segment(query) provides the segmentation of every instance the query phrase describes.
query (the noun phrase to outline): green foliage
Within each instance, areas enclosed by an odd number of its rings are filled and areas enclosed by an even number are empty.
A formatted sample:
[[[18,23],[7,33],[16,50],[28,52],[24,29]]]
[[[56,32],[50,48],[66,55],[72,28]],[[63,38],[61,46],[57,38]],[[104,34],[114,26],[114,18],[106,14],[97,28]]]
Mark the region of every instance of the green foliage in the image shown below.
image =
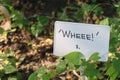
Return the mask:
[[[28,80],[49,80],[56,76],[57,75],[59,75],[67,71],[74,70],[79,70],[80,67],[84,68],[83,69],[83,71],[81,75],[83,75],[87,76],[88,80],[116,80],[120,79],[120,52],[117,51],[117,49],[120,45],[120,18],[119,20],[120,14],[120,7],[119,2],[113,3],[115,5],[112,7],[116,9],[116,11],[114,15],[115,16],[107,17],[103,14],[108,11],[103,11],[103,6],[105,9],[104,5],[112,5],[109,3],[105,4],[97,3],[97,0],[91,0],[91,4],[83,3],[85,2],[79,2],[82,0],[78,0],[78,3],[73,5],[70,4],[66,5],[63,11],[58,11],[58,12],[55,17],[55,20],[72,21],[78,22],[93,23],[103,25],[109,25],[111,29],[110,32],[110,46],[109,51],[112,55],[113,56],[109,56],[109,60],[100,65],[98,64],[101,64],[97,61],[100,59],[99,54],[100,53],[93,53],[89,58],[89,60],[87,60],[83,59],[84,56],[79,52],[73,52],[66,55],[61,58],[59,58],[57,66],[53,66],[48,69],[47,68],[42,66],[37,70],[32,73],[29,77]],[[38,16],[36,18],[35,16],[35,21],[31,21],[27,19],[23,13],[17,10],[16,11],[12,5],[11,6],[10,0],[0,0],[0,4],[4,6],[8,9],[10,13],[10,17],[12,21],[12,28],[24,29],[28,31],[36,37],[37,37],[43,32],[45,28],[50,22],[49,16],[36,15]],[[2,69],[0,69],[0,79],[3,80],[21,80],[21,74],[16,67],[16,60],[14,56],[14,52],[12,51],[7,50],[2,53],[4,54],[0,54],[0,59],[2,62]],[[0,30],[0,34],[4,33],[4,31],[1,27]],[[0,15],[0,22],[1,22],[3,18],[3,14],[1,17]],[[6,32],[5,35],[7,34]],[[95,14],[95,18],[94,16]]]
[[[87,64],[86,68],[85,69],[83,74],[89,77],[87,78],[90,80],[95,80],[99,74],[100,74],[98,69],[96,69],[96,64],[92,63],[91,64]]]
[[[12,12],[10,17],[11,17],[13,21],[12,25],[13,29],[15,27],[19,27],[17,28],[23,29],[29,22],[25,17],[23,13],[21,13],[18,11],[14,11]]]
[[[66,69],[66,65],[67,65],[65,61],[60,62],[57,66],[57,69],[56,70],[58,74],[59,74],[65,71]]]
[[[2,2],[1,0],[2,5],[3,4],[4,7],[5,5],[6,9],[7,7],[10,13],[10,17],[12,21],[12,28],[15,28],[24,29],[28,31],[34,35],[36,37],[38,37],[42,31],[43,31],[45,26],[49,23],[49,21],[48,17],[44,16],[39,16],[39,15],[36,17],[35,17],[37,21],[36,22],[30,21],[25,17],[24,13],[21,12],[14,9],[14,8],[11,4],[9,0],[5,0],[5,1]],[[2,17],[4,16],[0,17],[0,21],[4,18]]]
[[[0,58],[2,65],[1,63],[2,68],[1,66],[0,71],[1,76],[0,74],[0,79],[3,80],[5,79],[6,80],[6,79],[11,80],[20,80],[21,78],[21,73],[19,73],[17,68],[16,67],[16,60],[14,56],[14,52],[12,51],[7,50],[5,51],[1,54],[0,53]],[[14,73],[16,75],[11,75]],[[8,75],[7,77],[5,76]]]
[[[87,76],[89,76],[87,77],[91,80],[97,78],[100,73],[98,69],[96,69],[96,66],[98,66],[94,63],[92,63],[88,62],[92,60],[92,61],[96,60],[94,61],[98,60],[99,56],[98,58],[98,53],[94,53],[93,56],[92,54],[89,61],[87,61],[84,59],[82,59],[83,57],[82,53],[78,52],[72,52],[70,53],[69,53],[66,55],[59,59],[59,63],[56,67],[56,70],[51,68],[53,70],[47,71],[46,71],[45,67],[42,67],[33,73],[29,76],[29,80],[34,80],[32,79],[36,80],[40,79],[45,80],[50,80],[51,78],[57,76],[55,75],[59,75],[66,71],[73,70],[75,69],[76,70],[80,69],[80,67],[84,67],[83,69],[84,73],[83,74]],[[52,76],[49,74],[54,73]],[[64,57],[64,61],[63,59]]]
[[[96,52],[92,54],[89,58],[89,60],[99,61],[98,60],[100,59],[99,54],[100,53]]]
[[[102,25],[109,25],[109,20],[110,19],[106,18],[102,20],[101,20],[99,24]]]
[[[71,52],[73,53],[69,53],[69,54],[65,56],[65,59],[69,62],[75,65],[80,65],[81,63],[80,59],[83,57],[83,54],[79,52]]]
[[[110,80],[116,80],[117,78],[120,78],[119,76],[120,76],[120,70],[119,67],[120,67],[120,63],[119,62],[120,61],[120,54],[117,53],[116,55],[118,55],[118,56],[116,56],[116,59],[113,59],[112,62],[111,66],[109,66],[109,68],[108,68],[106,74],[109,75],[109,78]],[[119,58],[118,57],[119,56]],[[118,58],[118,59],[117,58]]]
[[[112,23],[110,24],[111,28],[111,33],[110,46],[110,52],[114,52],[112,53],[116,52],[116,48],[120,45],[119,40],[120,42],[120,35],[119,37],[120,33],[120,30],[119,32],[120,26],[120,19],[116,18],[110,18],[109,21],[109,23]]]
[[[4,71],[6,75],[7,74],[13,73],[17,71],[16,67],[10,64],[7,64],[2,67],[4,67]]]
[[[41,68],[33,73],[29,76],[28,80],[38,80],[37,74],[38,75],[39,73],[39,77],[42,77],[43,74],[45,74],[45,67],[41,67]]]
[[[85,4],[87,5],[83,5],[82,8],[82,10],[87,12],[89,15],[91,12],[95,12],[95,13],[100,15],[100,14],[102,10],[100,6],[98,5],[93,5],[95,4],[91,5]]]
[[[29,76],[28,80],[50,80],[51,77],[53,77],[54,72],[48,72],[46,71],[46,67],[41,67],[41,68],[34,72]]]
[[[117,3],[114,3],[114,7],[116,8],[116,12],[119,17],[120,17],[120,4],[119,6],[120,2]]]
[[[34,24],[31,26],[31,30],[32,34],[36,37],[38,37],[41,32],[43,31],[45,26],[49,23],[49,19],[45,16],[39,16],[38,15],[36,24]]]

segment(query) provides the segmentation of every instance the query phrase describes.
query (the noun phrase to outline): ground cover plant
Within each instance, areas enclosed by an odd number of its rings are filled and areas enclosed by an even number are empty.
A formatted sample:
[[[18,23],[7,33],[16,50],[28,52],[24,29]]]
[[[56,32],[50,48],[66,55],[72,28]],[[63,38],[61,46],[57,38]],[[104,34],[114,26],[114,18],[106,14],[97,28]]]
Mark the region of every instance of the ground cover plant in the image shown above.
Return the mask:
[[[0,29],[0,80],[55,80],[81,80],[84,75],[88,80],[119,80],[120,78],[120,23],[120,1],[118,0],[26,0],[0,0],[0,6],[3,6],[7,8],[9,12],[10,16],[9,17],[11,21],[11,29],[9,30],[5,30],[1,28]],[[89,60],[82,59],[83,54],[79,52],[71,52],[67,55],[60,57],[53,55],[53,47],[54,22],[57,20],[74,22],[87,23],[105,25],[109,25],[111,30],[110,31],[110,41],[109,52],[108,54],[109,58],[107,62],[103,62],[97,61],[100,59],[99,54],[100,53],[94,53],[90,56]],[[4,17],[4,13],[3,15],[0,10],[1,15],[0,16],[0,21],[2,24]]]

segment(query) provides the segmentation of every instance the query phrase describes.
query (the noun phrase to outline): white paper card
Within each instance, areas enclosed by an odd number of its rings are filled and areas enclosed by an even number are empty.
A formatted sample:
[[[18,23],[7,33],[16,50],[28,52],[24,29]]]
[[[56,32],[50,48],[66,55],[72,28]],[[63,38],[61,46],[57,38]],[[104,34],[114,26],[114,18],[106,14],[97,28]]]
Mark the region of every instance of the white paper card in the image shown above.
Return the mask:
[[[99,25],[89,24],[77,23],[69,22],[57,21],[55,22],[54,37],[54,51],[53,53],[58,56],[62,56],[67,54],[68,53],[75,51],[78,51],[82,53],[85,57],[87,60],[90,56],[90,55],[94,53],[94,52],[98,52],[101,54],[99,54],[101,58],[100,61],[107,61],[108,57],[107,52],[108,54],[109,46],[109,40],[110,32],[110,28],[109,26]]]

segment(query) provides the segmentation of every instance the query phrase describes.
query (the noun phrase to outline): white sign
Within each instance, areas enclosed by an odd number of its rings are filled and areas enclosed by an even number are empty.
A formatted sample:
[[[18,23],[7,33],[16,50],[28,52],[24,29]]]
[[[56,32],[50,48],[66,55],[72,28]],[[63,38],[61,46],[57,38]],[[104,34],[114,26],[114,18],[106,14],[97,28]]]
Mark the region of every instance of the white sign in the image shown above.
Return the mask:
[[[54,39],[54,54],[58,56],[62,56],[67,54],[68,53],[75,51],[78,51],[82,53],[85,57],[87,60],[94,52],[98,52],[101,54],[99,54],[101,58],[100,61],[107,61],[108,57],[107,52],[108,54],[109,46],[109,41],[110,31],[110,27],[108,26],[99,25],[89,24],[78,23],[68,22],[57,21],[55,22]]]

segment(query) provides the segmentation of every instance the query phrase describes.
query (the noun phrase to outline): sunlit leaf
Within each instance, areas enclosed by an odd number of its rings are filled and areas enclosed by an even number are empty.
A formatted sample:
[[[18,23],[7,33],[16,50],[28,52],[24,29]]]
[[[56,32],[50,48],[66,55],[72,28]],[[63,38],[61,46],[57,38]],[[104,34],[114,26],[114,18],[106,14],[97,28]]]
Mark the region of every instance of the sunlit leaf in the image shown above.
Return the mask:
[[[31,74],[28,79],[29,80],[38,80],[38,77],[43,77],[42,76],[44,73],[45,75],[45,67],[39,67],[41,68]],[[39,75],[40,76],[38,76],[38,75]]]
[[[100,59],[99,54],[100,53],[96,52],[92,54],[89,58],[89,60],[99,61],[98,60]]]
[[[88,64],[84,71],[84,75],[91,77],[97,76],[99,74],[99,70],[97,68],[96,70],[96,65],[94,64]]]
[[[17,77],[13,76],[12,78],[12,76],[7,79],[9,80],[18,80]]]
[[[113,66],[116,71],[120,72],[120,60],[113,59]]]
[[[17,70],[15,66],[8,64],[3,66],[5,67],[4,68],[5,74],[8,74],[16,72]]]
[[[110,66],[107,71],[106,74],[110,76],[115,72],[115,70],[113,66]]]
[[[81,60],[80,60],[83,56],[83,54],[79,52],[72,52],[68,54],[65,56],[65,60],[66,59],[71,63],[75,65],[80,65]]]
[[[38,80],[37,75],[37,73],[33,73],[29,76],[28,80]]]
[[[57,69],[56,69],[58,74],[59,74],[66,70],[66,63],[67,62],[63,61],[61,62],[57,65]]]
[[[106,18],[102,20],[102,22],[101,20],[99,24],[102,25],[109,25],[109,20],[110,19]]]
[[[46,73],[42,75],[42,80],[50,80],[50,73]]]

